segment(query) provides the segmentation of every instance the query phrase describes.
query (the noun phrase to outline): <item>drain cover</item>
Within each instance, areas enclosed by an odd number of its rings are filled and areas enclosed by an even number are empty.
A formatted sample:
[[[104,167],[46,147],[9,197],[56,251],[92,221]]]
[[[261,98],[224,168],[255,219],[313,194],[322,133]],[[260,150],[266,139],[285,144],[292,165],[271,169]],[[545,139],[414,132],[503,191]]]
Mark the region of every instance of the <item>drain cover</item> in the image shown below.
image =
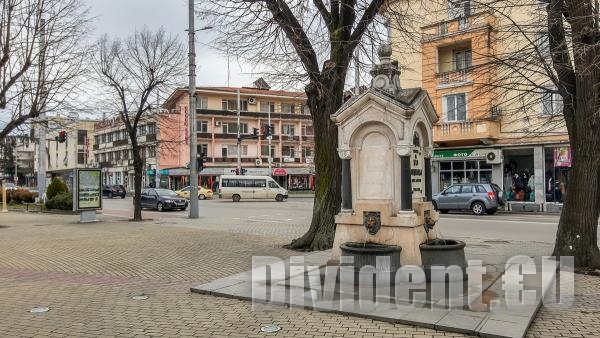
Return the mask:
[[[281,329],[278,325],[272,324],[271,324],[261,327],[261,331],[267,333],[272,333],[280,331]]]
[[[35,307],[30,310],[31,313],[42,313],[50,311],[48,307]]]
[[[136,295],[138,296],[133,296],[132,299],[135,300],[144,300],[148,299],[148,296],[144,295]]]

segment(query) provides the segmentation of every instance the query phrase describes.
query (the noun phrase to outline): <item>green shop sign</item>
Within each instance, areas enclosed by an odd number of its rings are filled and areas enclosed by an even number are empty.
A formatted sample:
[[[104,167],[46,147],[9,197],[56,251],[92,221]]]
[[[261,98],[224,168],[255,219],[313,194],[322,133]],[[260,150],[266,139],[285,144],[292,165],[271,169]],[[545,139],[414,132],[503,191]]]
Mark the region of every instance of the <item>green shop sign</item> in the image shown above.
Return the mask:
[[[489,149],[454,149],[450,150],[435,150],[432,158],[454,158],[485,157],[487,152],[489,152]]]

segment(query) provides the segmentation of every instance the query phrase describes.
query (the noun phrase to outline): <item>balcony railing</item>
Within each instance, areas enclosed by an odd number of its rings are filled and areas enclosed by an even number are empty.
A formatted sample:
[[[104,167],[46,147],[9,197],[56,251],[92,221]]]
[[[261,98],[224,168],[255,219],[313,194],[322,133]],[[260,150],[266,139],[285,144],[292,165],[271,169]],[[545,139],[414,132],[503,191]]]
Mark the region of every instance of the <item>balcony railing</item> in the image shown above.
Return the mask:
[[[422,41],[426,42],[447,36],[481,28],[488,27],[495,25],[496,19],[493,14],[488,11],[482,11],[466,17],[460,17],[421,27],[422,33]]]
[[[469,69],[464,69],[460,70],[440,73],[436,73],[437,83],[438,86],[442,85],[448,85],[467,82],[469,81]]]
[[[435,142],[448,141],[460,141],[472,139],[474,140],[485,139],[494,139],[498,138],[499,132],[499,121],[463,121],[461,122],[452,122],[439,124],[434,127],[434,132],[433,134]]]

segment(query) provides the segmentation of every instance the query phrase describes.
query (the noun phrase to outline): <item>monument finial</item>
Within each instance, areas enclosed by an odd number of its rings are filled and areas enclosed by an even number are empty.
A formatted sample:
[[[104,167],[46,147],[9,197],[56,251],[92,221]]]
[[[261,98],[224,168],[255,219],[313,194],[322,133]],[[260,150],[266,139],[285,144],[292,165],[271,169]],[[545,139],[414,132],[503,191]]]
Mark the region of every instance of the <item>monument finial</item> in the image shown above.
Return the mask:
[[[399,77],[400,73],[397,60],[391,60],[392,51],[392,47],[390,43],[384,43],[378,47],[378,55],[380,59],[380,63],[374,66],[370,73],[373,78],[371,82],[371,87],[386,92],[395,97],[397,96],[401,89]]]

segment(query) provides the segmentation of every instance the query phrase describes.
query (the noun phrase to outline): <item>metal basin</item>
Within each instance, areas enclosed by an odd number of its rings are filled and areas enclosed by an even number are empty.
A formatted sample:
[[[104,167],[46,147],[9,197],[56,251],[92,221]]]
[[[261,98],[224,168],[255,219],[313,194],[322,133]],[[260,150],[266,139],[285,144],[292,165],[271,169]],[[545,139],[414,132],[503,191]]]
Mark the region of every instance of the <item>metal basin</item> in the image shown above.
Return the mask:
[[[353,264],[342,264],[340,267],[340,281],[343,283],[365,286],[381,286],[393,284],[395,272],[400,268],[400,257],[401,247],[397,246],[373,243],[364,243],[348,242],[340,245],[342,256],[354,258]],[[385,258],[389,258],[389,265],[384,265]],[[375,282],[373,282],[373,276],[375,276]]]
[[[421,258],[427,281],[432,281],[431,267],[433,266],[446,268],[447,274],[443,275],[436,273],[434,276],[435,282],[443,282],[456,281],[461,279],[465,280],[467,263],[465,258],[464,249],[466,245],[463,241],[448,239],[436,239],[420,245]]]

